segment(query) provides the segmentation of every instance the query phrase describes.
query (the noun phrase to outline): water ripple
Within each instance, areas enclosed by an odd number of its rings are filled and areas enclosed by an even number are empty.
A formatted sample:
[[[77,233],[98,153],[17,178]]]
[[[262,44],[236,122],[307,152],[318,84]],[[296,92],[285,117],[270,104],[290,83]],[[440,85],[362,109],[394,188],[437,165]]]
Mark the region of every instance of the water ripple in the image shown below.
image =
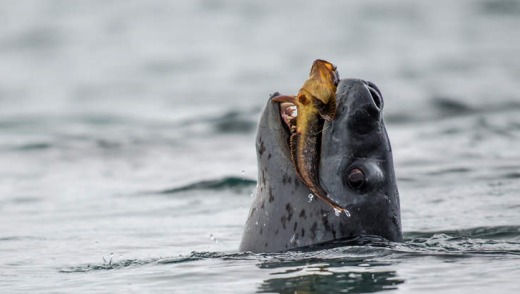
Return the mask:
[[[405,235],[406,240],[420,239],[431,238],[437,235],[446,235],[452,238],[468,238],[466,237],[485,239],[498,239],[507,238],[516,239],[520,238],[520,226],[494,226],[490,227],[479,227],[467,229],[453,230],[448,230],[429,232],[406,232]]]
[[[257,253],[243,252],[239,253],[211,252],[194,252],[184,256],[155,258],[142,260],[136,259],[123,260],[115,262],[105,260],[103,264],[91,264],[60,268],[59,273],[77,273],[107,270],[116,270],[147,265],[170,265],[195,262],[203,260],[240,261],[252,260],[256,262],[258,269],[278,269],[274,274],[289,274],[304,268],[325,266],[327,269],[349,267],[383,267],[398,263],[404,258],[418,258],[429,256],[456,258],[468,258],[473,256],[498,255],[514,256],[520,258],[520,242],[481,239],[461,237],[473,233],[480,236],[495,237],[501,237],[505,232],[508,236],[512,234],[519,236],[519,227],[501,227],[497,228],[479,228],[453,232],[459,232],[459,236],[454,237],[444,233],[425,233],[417,232],[407,233],[407,240],[413,235],[414,239],[401,243],[390,242],[378,237],[368,236],[336,241],[280,253]]]
[[[116,262],[106,262],[102,264],[90,264],[65,268],[59,270],[60,273],[82,273],[94,271],[111,270],[116,270],[131,267],[141,266],[153,263],[157,260],[156,259],[146,260],[128,259],[130,260],[124,260]]]

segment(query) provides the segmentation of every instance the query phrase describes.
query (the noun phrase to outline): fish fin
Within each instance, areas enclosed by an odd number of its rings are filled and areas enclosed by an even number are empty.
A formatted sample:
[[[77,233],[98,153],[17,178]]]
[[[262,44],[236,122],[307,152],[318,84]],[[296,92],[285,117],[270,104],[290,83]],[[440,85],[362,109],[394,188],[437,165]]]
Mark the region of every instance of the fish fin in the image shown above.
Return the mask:
[[[285,95],[279,95],[281,96],[277,96],[271,99],[271,101],[276,102],[281,102],[279,103],[288,102],[294,104],[296,103],[296,98],[295,96]]]
[[[335,99],[331,99],[329,103],[324,103],[319,99],[313,97],[312,101],[313,101],[314,105],[318,110],[318,112],[323,119],[327,121],[331,121],[334,119],[336,112],[336,104]]]

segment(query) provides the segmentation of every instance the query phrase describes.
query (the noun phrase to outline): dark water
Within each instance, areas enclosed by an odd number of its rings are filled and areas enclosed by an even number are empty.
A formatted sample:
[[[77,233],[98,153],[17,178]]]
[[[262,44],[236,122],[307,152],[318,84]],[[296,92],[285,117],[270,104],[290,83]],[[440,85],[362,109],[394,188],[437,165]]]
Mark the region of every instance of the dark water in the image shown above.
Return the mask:
[[[125,292],[312,293],[397,291],[407,293],[518,293],[520,289],[520,86],[520,2],[511,0],[441,1],[268,1],[72,1],[3,1],[0,10],[0,231],[0,292]],[[237,251],[256,178],[254,139],[257,118],[270,92],[295,93],[306,76],[311,62],[318,57],[334,61],[343,77],[357,77],[375,81],[385,97],[385,116],[393,150],[401,198],[404,244],[354,241],[343,246],[277,254],[251,255]]]

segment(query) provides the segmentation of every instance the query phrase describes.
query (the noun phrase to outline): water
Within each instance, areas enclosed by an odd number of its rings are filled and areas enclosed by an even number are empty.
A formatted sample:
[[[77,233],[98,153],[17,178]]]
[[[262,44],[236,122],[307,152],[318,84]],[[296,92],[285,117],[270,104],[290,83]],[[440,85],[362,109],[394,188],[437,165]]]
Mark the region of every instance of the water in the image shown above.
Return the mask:
[[[261,1],[73,1],[41,0],[37,1],[4,1],[0,13],[0,238],[0,292],[161,292],[192,293],[196,292],[245,293],[343,292],[358,293],[389,291],[409,293],[517,293],[520,289],[520,182],[520,86],[519,1],[373,1]],[[316,57],[334,61],[343,77],[358,77],[374,81],[384,94],[387,127],[392,143],[400,193],[405,242],[401,244],[359,240],[333,247],[277,254],[251,255],[237,251],[256,180],[254,137],[257,119],[270,92],[296,93]]]

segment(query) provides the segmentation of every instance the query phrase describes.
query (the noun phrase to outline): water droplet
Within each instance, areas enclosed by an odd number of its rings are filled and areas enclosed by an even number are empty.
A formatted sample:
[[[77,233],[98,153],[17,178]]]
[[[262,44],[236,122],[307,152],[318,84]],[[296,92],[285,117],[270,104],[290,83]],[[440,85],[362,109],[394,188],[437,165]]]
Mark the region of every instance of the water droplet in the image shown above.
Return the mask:
[[[256,225],[258,226],[258,221],[256,221],[255,224]]]
[[[312,203],[314,199],[314,195],[312,193],[308,195],[309,203]]]
[[[108,260],[103,256],[104,265],[105,264],[109,266],[113,265],[112,264],[113,255],[115,254],[111,253],[110,254],[110,255],[108,259]]]
[[[347,217],[349,217],[351,216],[350,212],[347,209],[341,208],[342,209],[338,208],[334,208],[334,212],[336,216],[340,216],[341,212],[344,212]]]

